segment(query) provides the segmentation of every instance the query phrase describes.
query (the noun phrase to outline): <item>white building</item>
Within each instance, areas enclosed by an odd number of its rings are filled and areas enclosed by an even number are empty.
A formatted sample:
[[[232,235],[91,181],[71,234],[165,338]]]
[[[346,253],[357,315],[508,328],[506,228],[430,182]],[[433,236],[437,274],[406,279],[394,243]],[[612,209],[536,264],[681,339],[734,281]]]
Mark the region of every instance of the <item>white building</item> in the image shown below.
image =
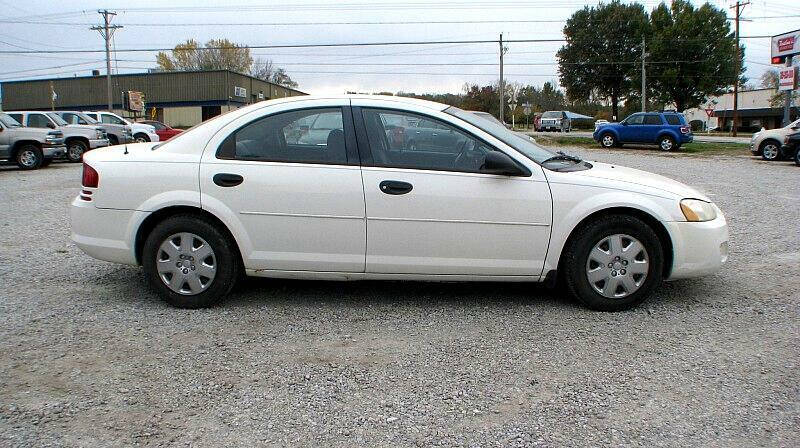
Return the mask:
[[[775,89],[767,88],[763,89],[748,90],[739,92],[738,103],[739,130],[748,131],[755,131],[762,128],[771,129],[781,127],[783,115],[783,107],[774,107],[770,104],[770,100],[776,93]],[[695,130],[706,130],[710,128],[725,130],[730,130],[733,117],[733,93],[731,92],[715,97],[711,97],[698,108],[685,110],[684,114]],[[792,121],[798,117],[798,107],[793,105],[790,114]],[[711,111],[710,116],[707,111]]]

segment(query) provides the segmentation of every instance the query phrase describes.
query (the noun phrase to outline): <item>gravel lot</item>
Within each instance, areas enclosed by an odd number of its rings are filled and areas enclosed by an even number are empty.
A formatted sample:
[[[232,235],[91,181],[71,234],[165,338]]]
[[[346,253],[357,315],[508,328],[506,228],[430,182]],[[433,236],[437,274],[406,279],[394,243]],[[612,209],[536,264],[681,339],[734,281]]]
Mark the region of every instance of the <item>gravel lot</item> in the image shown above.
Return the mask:
[[[21,172],[12,167],[0,167],[0,313],[0,445],[7,446],[466,446],[798,446],[800,442],[800,292],[800,208],[800,169],[788,163],[768,163],[746,157],[675,156],[645,150],[607,151],[575,150],[590,159],[608,161],[664,174],[706,190],[727,214],[731,232],[731,260],[724,272],[707,278],[666,283],[653,298],[634,311],[613,314],[586,311],[560,294],[529,284],[346,283],[249,279],[222,307],[194,312],[169,308],[148,290],[141,269],[95,261],[69,242],[67,207],[79,184],[80,166],[60,163],[36,172]]]

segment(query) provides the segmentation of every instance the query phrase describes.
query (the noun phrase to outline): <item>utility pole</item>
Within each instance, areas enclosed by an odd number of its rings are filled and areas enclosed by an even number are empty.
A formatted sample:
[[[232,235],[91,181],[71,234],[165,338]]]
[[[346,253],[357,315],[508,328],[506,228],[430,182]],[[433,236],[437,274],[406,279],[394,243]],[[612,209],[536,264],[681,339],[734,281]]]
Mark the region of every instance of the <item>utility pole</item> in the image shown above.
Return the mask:
[[[500,53],[500,62],[499,66],[500,72],[499,84],[500,106],[500,111],[499,118],[502,123],[504,123],[504,109],[505,105],[504,96],[504,86],[503,65],[503,61],[505,50],[503,44],[503,36],[501,32],[499,41]]]
[[[785,92],[785,96],[784,113],[782,126],[788,126],[791,120],[790,113],[791,104],[792,96],[795,90],[789,90]],[[787,56],[785,66],[788,67],[792,67],[792,56]]]
[[[740,48],[739,39],[739,33],[740,13],[742,8],[750,3],[749,1],[743,2],[737,0],[736,4],[729,8],[735,8],[735,72],[733,104],[733,109],[732,136],[737,137],[738,109],[738,94],[741,66]]]
[[[645,39],[643,35],[642,40],[642,50],[641,73],[641,104],[641,111],[646,113],[646,81],[645,64],[645,60],[647,56],[645,49]]]
[[[107,71],[107,92],[108,110],[113,112],[113,102],[111,78],[111,40],[116,30],[122,28],[122,26],[110,24],[111,20],[117,13],[106,10],[98,10],[98,13],[102,15],[104,23],[102,26],[94,26],[89,29],[98,31],[103,38],[105,42],[106,65]]]

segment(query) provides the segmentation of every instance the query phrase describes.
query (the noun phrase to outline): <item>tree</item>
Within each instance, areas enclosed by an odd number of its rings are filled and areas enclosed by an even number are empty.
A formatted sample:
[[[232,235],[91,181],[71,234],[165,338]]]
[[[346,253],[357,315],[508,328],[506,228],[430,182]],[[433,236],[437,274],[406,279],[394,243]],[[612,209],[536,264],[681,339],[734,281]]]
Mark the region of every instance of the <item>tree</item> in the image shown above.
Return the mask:
[[[568,20],[563,30],[566,42],[557,53],[561,85],[565,87],[568,97],[571,101],[586,100],[595,92],[610,99],[613,115],[618,117],[618,108],[620,101],[624,99],[636,88],[633,81],[636,77],[638,69],[636,53],[641,47],[641,41],[648,29],[648,18],[642,4],[623,4],[616,0],[610,3],[592,7],[586,7],[574,13]]]
[[[782,107],[785,103],[786,91],[778,91],[779,85],[779,71],[775,69],[769,69],[763,73],[760,79],[762,88],[767,88],[775,90],[775,92],[770,98],[770,105],[773,107]],[[800,96],[800,92],[796,90],[791,90],[791,103],[794,104]],[[798,66],[796,62],[791,65]]]
[[[241,73],[249,73],[253,76],[263,80],[294,89],[298,84],[290,78],[283,68],[275,67],[270,59],[261,59],[254,61],[250,53],[250,49],[245,46],[236,44],[226,39],[211,39],[203,46],[191,38],[185,42],[175,46],[171,53],[161,52],[157,54],[156,61],[160,69],[166,71],[221,70],[229,70]]]
[[[664,104],[674,104],[678,111],[698,107],[708,96],[722,95],[734,82],[738,76],[744,85],[744,46],[740,48],[739,70],[737,74],[735,59],[736,43],[724,10],[718,9],[707,3],[696,9],[688,0],[674,0],[669,6],[663,3],[653,10],[650,17],[652,34],[647,43],[647,50],[650,54],[647,75],[648,91],[652,98],[660,101]]]

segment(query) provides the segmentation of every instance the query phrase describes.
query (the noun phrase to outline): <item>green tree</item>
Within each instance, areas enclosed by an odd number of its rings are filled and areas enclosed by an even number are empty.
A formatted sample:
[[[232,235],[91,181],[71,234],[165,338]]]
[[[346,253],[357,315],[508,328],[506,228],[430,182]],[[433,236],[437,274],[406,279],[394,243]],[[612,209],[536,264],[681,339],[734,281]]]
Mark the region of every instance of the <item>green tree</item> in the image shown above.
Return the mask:
[[[616,0],[610,3],[592,7],[586,7],[574,13],[568,20],[563,30],[566,42],[557,53],[561,85],[566,89],[567,96],[571,101],[588,100],[594,92],[610,100],[614,117],[618,115],[619,103],[626,98],[636,88],[633,80],[637,77],[636,50],[641,48],[641,41],[648,29],[648,18],[643,6],[639,4],[623,4]]]
[[[746,80],[741,76],[744,72],[744,46],[740,48],[740,71],[736,73],[735,53],[736,43],[724,10],[718,9],[707,3],[697,8],[685,0],[674,0],[669,6],[663,3],[653,10],[650,17],[652,34],[647,40],[648,60],[653,61],[648,65],[647,78],[649,96],[663,104],[674,104],[678,111],[698,107],[709,96],[723,94],[739,76],[743,85]]]

